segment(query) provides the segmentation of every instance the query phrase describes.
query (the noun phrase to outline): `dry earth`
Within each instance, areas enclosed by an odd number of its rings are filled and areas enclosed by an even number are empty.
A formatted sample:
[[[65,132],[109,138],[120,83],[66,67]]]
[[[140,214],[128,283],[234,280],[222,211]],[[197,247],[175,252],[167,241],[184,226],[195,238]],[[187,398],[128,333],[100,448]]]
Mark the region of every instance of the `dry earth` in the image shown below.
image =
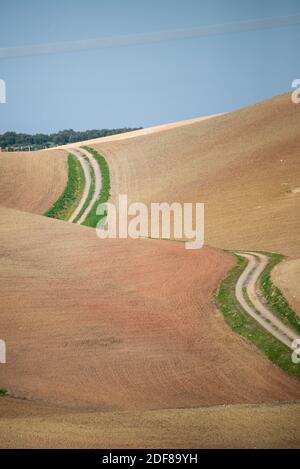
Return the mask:
[[[173,129],[187,125],[189,125],[196,122],[200,122],[204,120],[209,119],[221,114],[217,114],[213,115],[204,116],[192,119],[188,119],[181,121],[176,121],[176,122],[158,125],[151,127],[144,128],[137,130],[99,138],[87,140],[66,145],[56,147],[56,149],[77,148],[83,145],[91,145],[98,141],[102,143],[105,142],[110,142],[136,138],[145,135],[152,134],[156,134],[160,132],[164,132],[166,130]],[[51,151],[51,149],[46,149],[43,151]]]
[[[58,149],[32,153],[0,154],[0,205],[11,208],[0,207],[1,305],[1,337],[7,341],[7,364],[0,367],[0,387],[10,389],[11,398],[0,398],[0,419],[1,447],[122,447],[153,446],[170,447],[299,446],[299,407],[300,385],[264,357],[258,350],[231,331],[213,305],[212,292],[235,261],[230,255],[209,246],[197,251],[186,251],[182,243],[148,240],[99,240],[92,229],[23,212],[44,213],[65,189],[67,175],[67,153]],[[130,201],[204,202],[206,207],[206,243],[220,247],[276,251],[291,255],[299,255],[300,164],[300,108],[292,104],[289,95],[283,95],[240,111],[207,119],[197,119],[88,142],[105,156],[110,168],[113,201],[121,193],[127,193]],[[298,266],[286,262],[273,276],[293,306],[298,304]]]
[[[300,403],[288,403],[265,405],[240,405],[187,409],[170,409],[154,411],[99,412],[95,411],[79,411],[7,398],[2,398],[0,402],[0,431],[1,435],[0,447],[5,448],[150,448],[298,448],[300,444],[299,418],[300,414]]]
[[[295,235],[300,231],[300,169],[299,161],[300,143],[300,108],[291,102],[290,94],[285,94],[235,112],[185,121],[79,143],[73,146],[88,144],[94,147],[105,156],[110,168],[112,201],[116,201],[119,194],[127,194],[130,202],[201,202],[205,202],[205,242],[210,245],[223,248],[276,251],[289,255],[299,255],[300,237]],[[61,150],[47,150],[26,156],[20,168],[19,161],[12,165],[11,156],[0,155],[0,165],[5,169],[0,172],[0,204],[13,208],[41,213],[50,206],[63,189],[66,178],[65,151],[55,162],[53,157]],[[38,173],[31,168],[33,159],[38,169]],[[12,190],[11,182],[14,178],[17,182]],[[50,165],[45,161],[48,156]]]
[[[89,143],[105,156],[109,164],[112,183],[112,199],[116,200],[119,193],[128,194],[129,201],[149,202],[205,202],[205,240],[207,244],[219,247],[240,249],[277,251],[288,255],[299,254],[300,238],[297,234],[300,230],[300,167],[299,163],[300,145],[300,107],[292,103],[288,93],[241,110],[211,118],[142,135],[136,134],[132,139],[128,133],[123,139],[97,140]]]
[[[59,197],[65,188],[67,181],[67,152],[60,150],[48,150],[50,151],[22,152],[18,152],[0,153],[0,205],[30,212],[41,214],[48,210]]]
[[[290,259],[283,262],[277,265],[274,269],[272,273],[272,279],[274,283],[282,292],[289,303],[297,313],[300,317],[300,258],[296,259]]]
[[[182,243],[153,240],[99,240],[94,231],[88,228],[13,210],[0,208],[1,274],[1,337],[7,341],[7,364],[0,368],[0,387],[7,388],[16,397],[91,407],[101,410],[140,410],[238,403],[253,403],[300,399],[300,384],[271,363],[254,347],[245,342],[228,327],[212,303],[212,292],[226,272],[234,263],[234,259],[221,251],[206,247],[196,251],[186,251]]]

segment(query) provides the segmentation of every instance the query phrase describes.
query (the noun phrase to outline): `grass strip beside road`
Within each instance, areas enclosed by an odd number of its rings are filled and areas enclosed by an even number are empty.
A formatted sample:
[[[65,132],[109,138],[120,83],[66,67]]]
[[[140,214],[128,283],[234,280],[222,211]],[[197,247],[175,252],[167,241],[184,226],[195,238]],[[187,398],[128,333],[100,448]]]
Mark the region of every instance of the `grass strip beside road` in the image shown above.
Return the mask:
[[[281,292],[279,288],[274,285],[271,278],[271,273],[274,267],[279,263],[285,259],[285,256],[275,253],[269,253],[261,252],[269,257],[269,262],[265,269],[262,273],[259,279],[259,287],[263,294],[263,298],[274,314],[285,324],[293,329],[298,332],[300,338],[300,320],[299,316],[295,313]]]
[[[63,192],[57,201],[53,205],[49,210],[44,213],[45,216],[62,220],[68,220],[71,215],[80,201],[83,193],[85,183],[85,179],[82,167],[78,159],[74,155],[68,154],[68,179],[67,184]]]
[[[92,148],[85,146],[83,146],[84,149],[91,153],[97,162],[100,168],[102,181],[102,185],[100,194],[97,200],[91,210],[86,219],[83,223],[83,225],[92,227],[96,227],[98,222],[105,216],[105,214],[101,216],[97,215],[96,212],[97,208],[100,203],[104,203],[108,201],[110,194],[110,179],[109,168],[105,158]]]
[[[240,335],[249,342],[254,344],[274,363],[280,367],[289,374],[300,380],[300,368],[299,364],[293,364],[291,357],[291,350],[274,337],[268,332],[244,310],[236,298],[235,293],[235,286],[238,279],[246,267],[247,263],[246,259],[241,256],[236,256],[238,261],[236,266],[231,270],[221,282],[218,288],[214,293],[214,300],[219,310],[223,313],[226,323],[230,326],[232,330]]]

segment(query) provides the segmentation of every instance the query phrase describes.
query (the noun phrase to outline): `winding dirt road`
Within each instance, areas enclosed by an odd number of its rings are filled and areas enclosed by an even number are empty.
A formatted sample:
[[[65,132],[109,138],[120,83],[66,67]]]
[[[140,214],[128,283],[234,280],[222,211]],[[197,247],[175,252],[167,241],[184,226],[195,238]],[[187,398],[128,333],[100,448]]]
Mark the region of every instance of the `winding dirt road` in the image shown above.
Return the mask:
[[[72,153],[78,159],[82,167],[84,173],[85,183],[84,189],[80,202],[71,215],[68,220],[69,222],[73,222],[79,214],[81,211],[84,205],[89,193],[91,184],[91,177],[90,168],[89,164],[86,159],[85,159],[81,156],[80,152],[73,151],[69,153]]]
[[[257,283],[258,279],[268,263],[268,256],[258,253],[248,252],[246,253],[236,252],[236,254],[245,258],[248,260],[248,264],[236,283],[235,292],[236,297],[243,309],[275,337],[291,349],[293,349],[292,342],[298,337],[297,333],[288,327],[275,316],[262,302],[259,296]],[[245,299],[243,291],[245,288],[251,305]]]
[[[81,216],[76,222],[78,224],[82,224],[86,219],[92,208],[99,197],[101,192],[102,186],[102,180],[100,168],[97,162],[91,153],[84,149],[80,148],[73,148],[69,151],[77,157],[83,169],[85,177],[85,186],[83,194],[79,204],[76,209],[71,216],[68,221],[73,222],[80,213],[88,198],[91,185],[91,171],[93,172],[95,181],[94,188],[94,192],[92,197],[88,205],[84,211]],[[86,157],[88,160],[87,162]]]

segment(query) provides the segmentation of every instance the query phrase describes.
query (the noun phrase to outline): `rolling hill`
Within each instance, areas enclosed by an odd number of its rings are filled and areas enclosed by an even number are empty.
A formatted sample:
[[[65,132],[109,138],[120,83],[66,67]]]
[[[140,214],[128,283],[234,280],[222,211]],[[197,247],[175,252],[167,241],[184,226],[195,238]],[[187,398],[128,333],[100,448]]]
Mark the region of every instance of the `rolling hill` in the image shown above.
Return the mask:
[[[1,283],[2,295],[1,331],[7,342],[9,360],[1,371],[2,386],[8,389],[17,397],[93,407],[103,410],[138,410],[240,403],[251,403],[293,400],[300,397],[299,383],[272,364],[259,352],[230,330],[212,302],[212,293],[225,273],[235,263],[232,256],[208,247],[192,252],[186,251],[181,243],[147,240],[99,240],[94,231],[88,228],[1,207],[0,230],[2,253]]]
[[[298,255],[300,247],[300,238],[294,235],[300,230],[300,167],[299,163],[300,141],[299,133],[300,121],[300,108],[291,102],[290,94],[284,94],[235,112],[174,123],[84,142],[103,154],[110,168],[111,188],[111,202],[117,202],[118,194],[127,194],[129,202],[143,202],[148,205],[152,202],[205,202],[205,244],[221,248],[276,251],[288,255]],[[1,180],[0,205],[40,213],[50,206],[63,188],[66,178],[66,151],[81,144],[73,144],[54,150],[47,150],[23,155],[25,161],[18,160],[18,155],[0,155]],[[13,177],[18,181],[13,190],[9,187]],[[35,177],[37,167],[40,175]]]
[[[83,410],[76,412],[71,408],[47,405],[36,402],[3,398],[0,402],[0,428],[1,434],[0,447],[9,448],[132,448],[264,448],[299,448],[299,403],[281,403],[253,405],[236,405],[182,409],[171,409],[144,411],[105,412]]]
[[[137,130],[130,139],[130,133],[120,138],[98,140],[88,143],[105,156],[110,168],[112,192],[112,200],[116,200],[119,193],[128,195],[129,202],[143,202],[147,204],[154,202],[205,202],[205,244],[223,248],[277,251],[288,255],[299,254],[300,237],[295,235],[300,229],[300,167],[299,163],[300,143],[300,107],[292,103],[288,93],[238,111],[180,125],[153,129],[148,133]]]
[[[296,420],[299,409],[300,384],[273,364],[253,345],[231,330],[214,303],[214,293],[222,279],[235,264],[235,258],[222,248],[276,251],[294,257],[299,254],[300,165],[299,108],[291,103],[290,96],[286,94],[236,112],[181,122],[85,142],[104,156],[109,166],[111,201],[116,201],[119,194],[127,194],[130,202],[205,202],[205,248],[198,250],[185,250],[183,244],[172,241],[144,239],[99,239],[91,228],[41,216],[59,198],[67,183],[67,156],[71,146],[31,153],[0,153],[0,177],[1,335],[7,342],[7,363],[0,368],[0,387],[10,391],[10,396],[0,398],[2,444],[11,447],[49,446],[114,447],[162,446],[171,447],[297,446],[300,440]],[[297,284],[289,281],[298,271],[298,265],[291,259],[277,268],[279,273],[273,278],[289,299],[294,297]]]

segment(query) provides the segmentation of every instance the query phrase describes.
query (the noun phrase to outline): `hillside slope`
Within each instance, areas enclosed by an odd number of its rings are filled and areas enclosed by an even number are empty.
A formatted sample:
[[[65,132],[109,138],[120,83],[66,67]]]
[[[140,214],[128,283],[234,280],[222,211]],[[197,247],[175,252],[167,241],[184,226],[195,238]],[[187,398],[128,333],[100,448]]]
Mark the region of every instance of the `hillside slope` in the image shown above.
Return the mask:
[[[1,434],[0,447],[7,448],[165,448],[299,448],[300,441],[299,422],[300,403],[220,406],[186,409],[172,409],[143,411],[109,412],[89,411],[69,409],[65,407],[51,406],[29,401],[1,398],[0,403],[0,430]]]
[[[0,205],[10,208],[41,214],[51,207],[53,203],[57,200],[63,191],[66,185],[68,172],[67,165],[67,152],[60,150],[50,150],[46,152],[42,151],[30,152],[0,152]]]
[[[300,317],[300,259],[298,258],[296,259],[290,259],[285,261],[281,263],[276,266],[272,273],[272,279],[275,284],[282,292],[289,303],[296,312]]]
[[[271,363],[254,347],[245,342],[228,327],[212,302],[212,293],[225,273],[235,262],[232,256],[211,248],[187,252],[181,243],[149,240],[99,240],[94,231],[88,228],[13,210],[0,208],[0,236],[2,260],[1,277],[2,300],[1,311],[1,337],[6,339],[8,360],[0,371],[1,387],[9,389],[15,397],[86,406],[103,410],[140,410],[238,403],[252,403],[300,399],[300,384]]]
[[[112,200],[116,200],[118,194],[128,194],[129,201],[149,202],[205,202],[205,243],[218,247],[276,251],[288,254],[298,254],[300,249],[300,238],[297,234],[300,229],[300,166],[299,162],[300,146],[300,107],[292,103],[288,93],[238,111],[146,134],[130,136],[130,132],[124,139],[89,142],[92,146],[105,156],[110,167]]]

